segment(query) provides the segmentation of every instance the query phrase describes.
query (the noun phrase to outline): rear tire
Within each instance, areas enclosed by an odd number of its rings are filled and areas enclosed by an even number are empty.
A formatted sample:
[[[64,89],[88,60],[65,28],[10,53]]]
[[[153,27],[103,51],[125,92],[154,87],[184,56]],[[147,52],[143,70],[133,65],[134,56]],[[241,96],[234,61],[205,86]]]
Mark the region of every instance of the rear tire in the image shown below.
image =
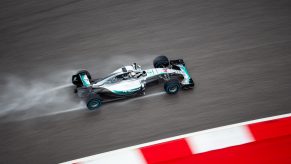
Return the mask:
[[[178,79],[172,79],[168,81],[164,84],[164,90],[165,90],[167,94],[176,94],[180,89],[180,83]]]
[[[164,68],[169,66],[169,61],[167,57],[165,56],[159,56],[155,58],[153,62],[154,67],[157,68]]]
[[[86,103],[88,110],[93,111],[93,110],[97,110],[102,104],[102,100],[101,99],[98,95],[93,95],[95,96],[90,96],[90,99],[89,97]]]

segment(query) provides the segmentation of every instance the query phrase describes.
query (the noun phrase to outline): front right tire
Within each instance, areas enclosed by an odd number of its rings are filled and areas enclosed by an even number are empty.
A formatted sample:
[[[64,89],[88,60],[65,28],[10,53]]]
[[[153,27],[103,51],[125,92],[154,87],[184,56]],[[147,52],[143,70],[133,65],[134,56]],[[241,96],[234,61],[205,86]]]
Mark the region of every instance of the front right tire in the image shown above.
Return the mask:
[[[180,89],[180,83],[178,79],[172,79],[170,80],[166,82],[165,82],[164,86],[164,90],[165,90],[167,94],[176,94]]]

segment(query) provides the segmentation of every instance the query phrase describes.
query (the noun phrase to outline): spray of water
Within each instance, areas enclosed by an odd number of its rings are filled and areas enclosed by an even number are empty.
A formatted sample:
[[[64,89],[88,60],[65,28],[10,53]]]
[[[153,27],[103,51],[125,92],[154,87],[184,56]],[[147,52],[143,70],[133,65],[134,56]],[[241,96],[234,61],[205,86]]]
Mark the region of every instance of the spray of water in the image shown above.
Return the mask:
[[[150,98],[162,95],[165,95],[167,93],[163,91],[162,92],[158,92],[149,94],[147,94],[144,96],[139,97],[130,99],[126,101],[122,102],[121,103],[121,104],[125,104],[139,100],[143,99]]]
[[[73,87],[70,81],[71,75],[76,71],[64,71],[64,72],[52,75],[45,77],[33,79],[23,79],[18,77],[12,76],[8,76],[3,80],[7,81],[0,87],[3,88],[1,92],[0,101],[0,117],[8,117],[13,115],[12,119],[24,119],[38,117],[46,115],[50,115],[56,113],[61,113],[70,109],[78,109],[82,106],[78,100],[74,99],[73,95]]]
[[[79,101],[82,101],[74,96],[73,91],[73,87],[71,83],[71,75],[77,71],[75,69],[70,71],[62,71],[41,77],[37,77],[32,79],[26,79],[11,75],[5,76],[1,76],[5,82],[0,85],[1,92],[0,99],[0,118],[5,118],[9,120],[22,120],[64,113],[72,111],[80,110],[84,108],[84,104]],[[96,70],[102,70],[102,72],[97,71],[97,75],[99,76],[104,73],[109,73],[115,70],[114,69],[124,65],[128,65],[136,62],[145,68],[149,68],[152,64],[152,59],[157,55],[146,55],[143,57],[136,57],[128,55],[117,55],[104,60],[106,61],[97,65],[98,61],[93,60],[87,61],[81,65],[85,66],[95,75]],[[145,96],[144,98],[163,94],[161,93]]]

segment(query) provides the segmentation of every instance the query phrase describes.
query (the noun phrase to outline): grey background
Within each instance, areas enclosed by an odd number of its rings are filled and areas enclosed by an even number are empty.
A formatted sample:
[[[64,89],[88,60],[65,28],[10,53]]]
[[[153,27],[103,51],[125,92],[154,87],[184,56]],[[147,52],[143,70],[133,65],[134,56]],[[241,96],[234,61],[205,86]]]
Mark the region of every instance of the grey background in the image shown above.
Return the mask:
[[[6,111],[0,118],[0,163],[57,163],[111,150],[186,133],[229,124],[291,112],[291,1],[287,0],[255,0],[251,1],[239,0],[185,0],[181,1],[133,0],[17,0],[0,0],[0,68],[1,110]],[[170,59],[182,58],[186,61],[189,71],[197,85],[193,91],[184,91],[173,97],[165,94],[104,105],[101,111],[93,113],[87,112],[84,109],[47,116],[50,111],[61,112],[65,109],[73,108],[80,102],[72,93],[72,87],[65,87],[52,94],[43,92],[46,88],[68,84],[70,79],[71,72],[81,68],[87,69],[96,77],[101,77],[109,73],[123,64],[130,64],[135,61],[145,67],[150,67],[154,57],[160,54],[166,54]],[[162,86],[157,86],[146,91],[148,95],[162,91]],[[32,100],[35,95],[41,98]]]

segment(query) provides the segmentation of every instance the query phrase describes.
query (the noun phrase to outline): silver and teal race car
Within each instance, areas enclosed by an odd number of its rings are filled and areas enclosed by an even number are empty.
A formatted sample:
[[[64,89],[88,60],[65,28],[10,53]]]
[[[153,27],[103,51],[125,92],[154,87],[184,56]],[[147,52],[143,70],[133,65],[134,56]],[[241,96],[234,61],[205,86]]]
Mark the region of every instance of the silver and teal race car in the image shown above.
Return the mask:
[[[185,90],[194,88],[194,83],[191,77],[188,72],[184,62],[182,59],[174,60],[170,60],[165,56],[157,56],[153,62],[154,68],[148,69],[143,70],[140,66],[135,63],[118,69],[110,74],[106,77],[99,79],[93,79],[88,71],[82,70],[78,72],[72,76],[72,83],[76,86],[75,91],[78,95],[80,97],[85,99],[88,110],[96,110],[104,103],[112,101],[117,100],[135,97],[145,95],[145,88],[154,82],[163,82],[165,92],[169,94],[175,94],[181,89]]]

